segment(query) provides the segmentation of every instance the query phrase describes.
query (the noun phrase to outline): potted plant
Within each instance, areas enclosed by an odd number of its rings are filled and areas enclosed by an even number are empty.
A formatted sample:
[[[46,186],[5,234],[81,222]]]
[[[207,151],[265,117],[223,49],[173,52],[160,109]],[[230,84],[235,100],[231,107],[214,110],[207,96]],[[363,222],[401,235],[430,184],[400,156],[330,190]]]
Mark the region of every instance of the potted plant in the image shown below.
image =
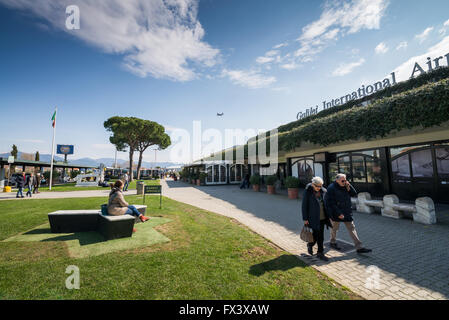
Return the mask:
[[[197,185],[198,175],[198,173],[194,173],[196,172],[192,173],[191,183],[195,185]]]
[[[202,171],[199,175],[200,186],[201,185],[205,185],[205,184],[207,177],[207,173],[203,172]]]
[[[271,175],[266,178],[267,190],[268,193],[271,194],[275,194],[275,188],[274,184],[276,183],[277,179],[278,178],[274,175]]]
[[[261,191],[260,190],[260,176],[259,174],[255,174],[250,177],[250,183],[253,187],[253,190],[257,192]]]
[[[195,173],[195,184],[198,186],[202,185],[201,184],[200,173]]]
[[[296,199],[298,198],[299,188],[299,180],[298,178],[293,176],[286,177],[285,184],[288,189],[288,198],[291,199]]]

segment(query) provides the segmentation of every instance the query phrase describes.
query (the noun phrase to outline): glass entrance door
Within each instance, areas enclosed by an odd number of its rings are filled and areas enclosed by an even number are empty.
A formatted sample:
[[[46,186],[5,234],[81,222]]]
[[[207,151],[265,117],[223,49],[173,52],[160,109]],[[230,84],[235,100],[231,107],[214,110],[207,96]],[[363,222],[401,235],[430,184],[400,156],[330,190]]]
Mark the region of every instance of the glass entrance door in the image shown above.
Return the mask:
[[[418,146],[411,146],[395,148],[390,148],[391,174],[392,192],[400,198],[413,200],[419,197],[428,196],[436,200],[437,196],[436,189],[437,191],[436,181],[438,177],[434,163],[433,148],[429,145],[420,145]]]
[[[231,165],[229,169],[229,182],[232,183],[239,183],[242,181],[243,171],[242,173],[243,167],[243,165],[239,164],[233,164],[235,165]]]
[[[449,144],[444,145],[435,145],[435,158],[437,174],[437,198],[441,200],[449,202]]]
[[[227,170],[226,165],[218,164],[214,164],[216,165],[210,165],[206,166],[206,171],[207,175],[206,184],[226,184],[227,182]]]

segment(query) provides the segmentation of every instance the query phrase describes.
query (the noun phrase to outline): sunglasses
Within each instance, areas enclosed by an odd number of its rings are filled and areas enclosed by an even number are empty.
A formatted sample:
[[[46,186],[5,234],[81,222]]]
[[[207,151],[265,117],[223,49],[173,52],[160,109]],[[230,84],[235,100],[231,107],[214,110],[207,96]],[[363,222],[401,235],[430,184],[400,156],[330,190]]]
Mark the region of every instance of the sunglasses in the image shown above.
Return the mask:
[[[318,188],[322,188],[322,187],[320,184],[319,186],[314,184],[311,184],[315,187]]]

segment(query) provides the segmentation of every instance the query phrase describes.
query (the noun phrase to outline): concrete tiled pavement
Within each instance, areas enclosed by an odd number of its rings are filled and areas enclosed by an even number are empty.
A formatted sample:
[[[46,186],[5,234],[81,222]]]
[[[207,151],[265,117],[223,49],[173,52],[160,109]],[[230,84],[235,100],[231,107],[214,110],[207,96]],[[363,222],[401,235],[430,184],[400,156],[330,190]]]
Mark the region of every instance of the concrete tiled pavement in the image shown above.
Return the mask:
[[[257,233],[268,239],[285,250],[296,255],[302,260],[367,299],[449,299],[449,210],[447,206],[439,206],[437,216],[438,224],[430,226],[422,225],[407,219],[396,220],[383,217],[379,214],[353,213],[357,232],[364,246],[373,249],[373,253],[361,255],[352,250],[344,253],[324,248],[326,255],[330,258],[329,262],[324,262],[308,255],[305,243],[300,240],[299,235],[302,223],[300,216],[300,200],[288,200],[285,195],[270,195],[250,190],[241,190],[236,186],[206,186],[198,187],[183,183],[168,180],[162,182],[164,196],[233,218],[244,224]],[[337,238],[348,243],[352,243],[344,225],[341,225]],[[329,230],[325,231],[325,243],[329,238]]]

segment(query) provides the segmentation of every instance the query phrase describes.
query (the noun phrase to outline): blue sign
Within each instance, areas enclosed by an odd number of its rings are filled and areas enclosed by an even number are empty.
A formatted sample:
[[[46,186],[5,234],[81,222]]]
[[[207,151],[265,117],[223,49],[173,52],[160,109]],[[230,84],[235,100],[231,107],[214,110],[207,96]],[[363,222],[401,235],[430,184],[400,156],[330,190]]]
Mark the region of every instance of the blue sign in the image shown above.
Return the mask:
[[[57,148],[57,154],[73,154],[74,152],[74,146],[72,145],[59,145],[58,143]]]

